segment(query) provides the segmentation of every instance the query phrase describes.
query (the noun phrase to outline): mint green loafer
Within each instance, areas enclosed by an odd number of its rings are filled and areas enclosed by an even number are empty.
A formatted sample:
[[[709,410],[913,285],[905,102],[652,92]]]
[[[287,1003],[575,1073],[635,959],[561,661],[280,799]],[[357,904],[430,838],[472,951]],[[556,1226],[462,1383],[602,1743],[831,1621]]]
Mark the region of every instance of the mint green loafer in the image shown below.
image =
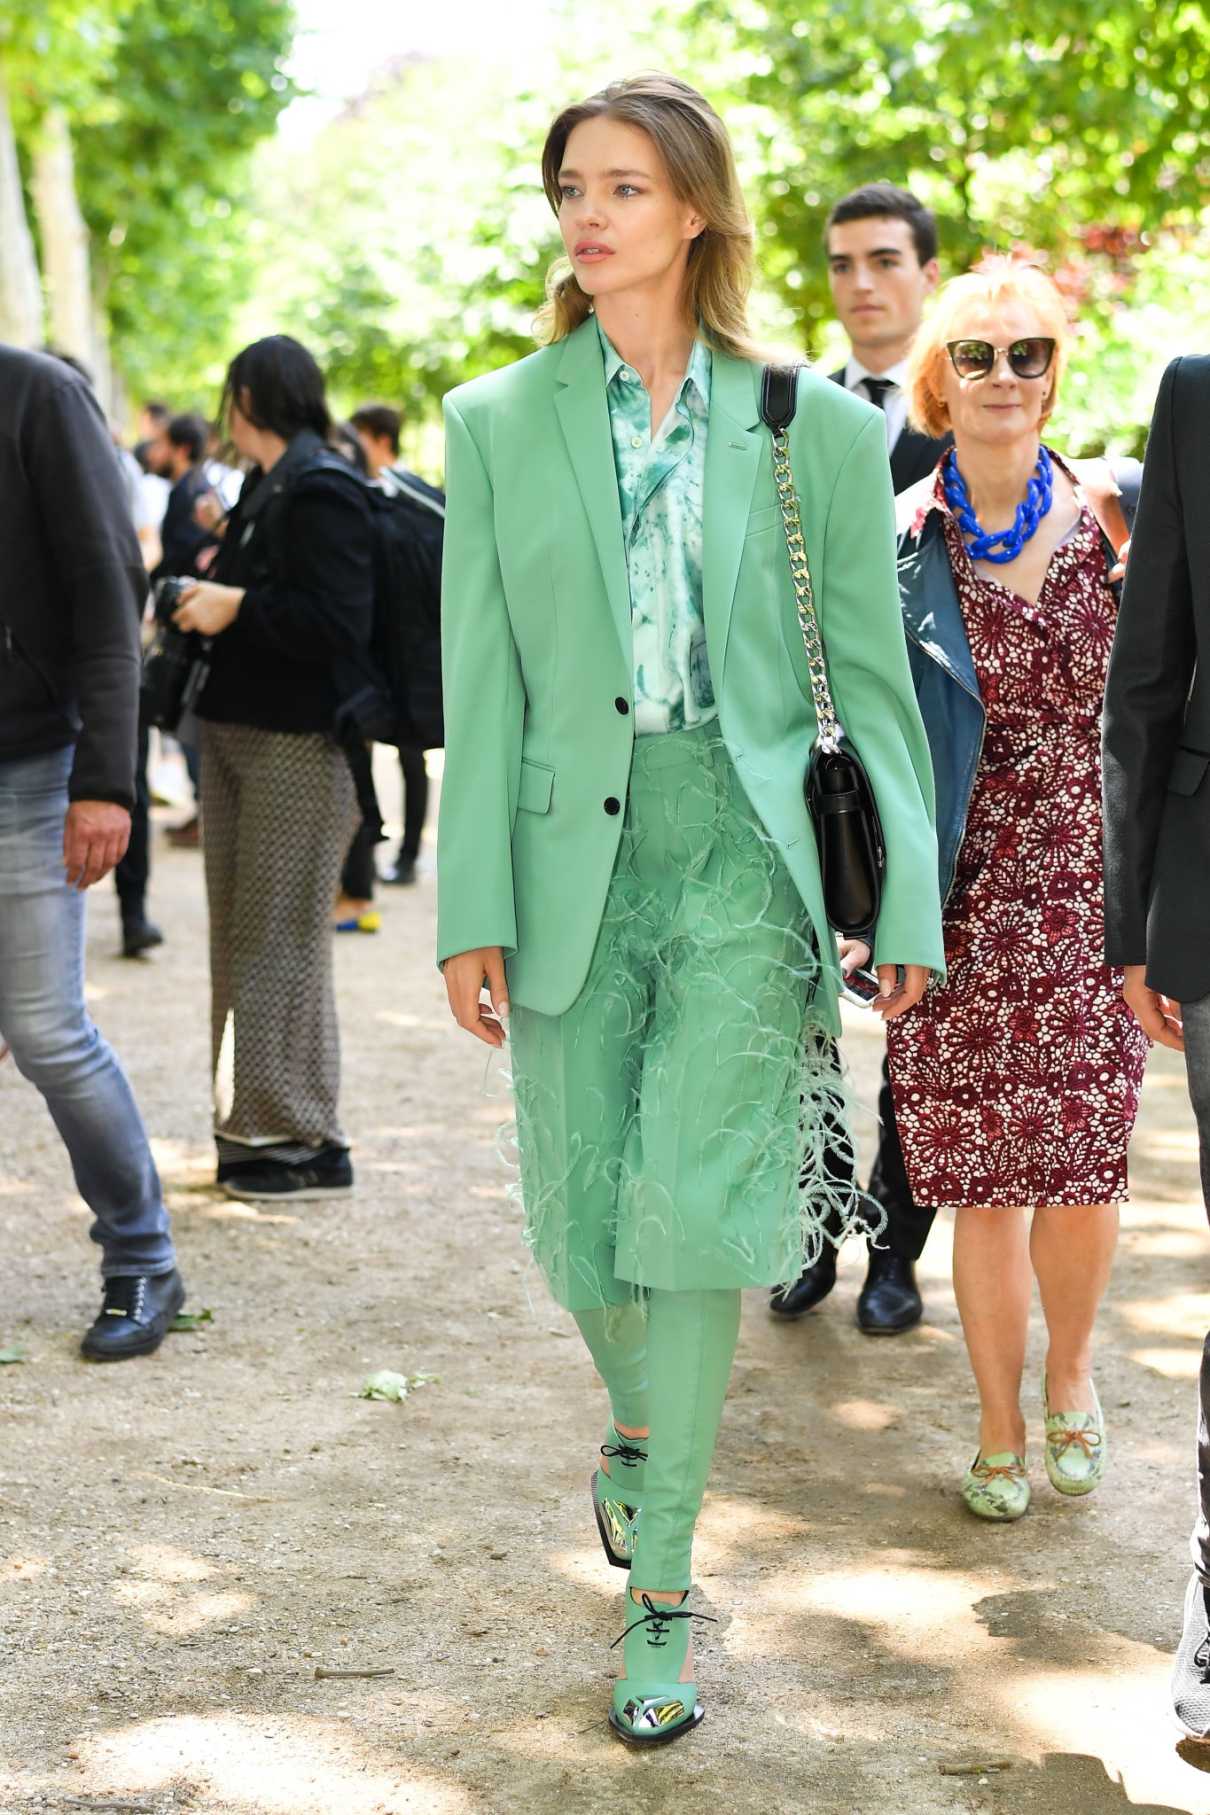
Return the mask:
[[[1081,1496],[1092,1492],[1103,1479],[1107,1462],[1107,1439],[1103,1412],[1094,1385],[1092,1391],[1094,1408],[1091,1412],[1050,1413],[1045,1372],[1042,1379],[1042,1395],[1045,1424],[1045,1467],[1049,1480],[1056,1491],[1068,1496]]]
[[[1024,1456],[1011,1452],[999,1452],[987,1457],[977,1456],[964,1478],[962,1496],[965,1504],[973,1514],[986,1520],[1001,1522],[1015,1521],[1024,1515],[1030,1505],[1031,1493]]]
[[[614,1684],[609,1719],[610,1726],[627,1743],[636,1748],[670,1743],[700,1724],[705,1715],[693,1681],[680,1682],[689,1647],[691,1620],[712,1618],[687,1609],[687,1594],[679,1607],[655,1603],[644,1593],[641,1607],[632,1598],[628,1589],[624,1600],[629,1622],[614,1646],[624,1644],[623,1674]]]

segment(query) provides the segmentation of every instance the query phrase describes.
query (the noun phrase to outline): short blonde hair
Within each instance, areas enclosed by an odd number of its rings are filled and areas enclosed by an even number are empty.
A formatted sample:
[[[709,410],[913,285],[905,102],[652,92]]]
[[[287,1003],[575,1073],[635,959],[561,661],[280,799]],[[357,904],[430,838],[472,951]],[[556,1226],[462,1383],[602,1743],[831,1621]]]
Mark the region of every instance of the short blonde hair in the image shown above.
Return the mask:
[[[906,384],[912,424],[930,437],[941,438],[951,426],[942,383],[948,357],[947,342],[956,338],[955,325],[972,304],[995,305],[1008,299],[1025,303],[1037,314],[1042,331],[1057,342],[1049,375],[1051,387],[1042,421],[1046,421],[1055,407],[1067,355],[1070,323],[1063,297],[1052,279],[1039,266],[998,254],[985,260],[972,271],[949,280],[939,291],[933,307],[917,335],[908,364]]]

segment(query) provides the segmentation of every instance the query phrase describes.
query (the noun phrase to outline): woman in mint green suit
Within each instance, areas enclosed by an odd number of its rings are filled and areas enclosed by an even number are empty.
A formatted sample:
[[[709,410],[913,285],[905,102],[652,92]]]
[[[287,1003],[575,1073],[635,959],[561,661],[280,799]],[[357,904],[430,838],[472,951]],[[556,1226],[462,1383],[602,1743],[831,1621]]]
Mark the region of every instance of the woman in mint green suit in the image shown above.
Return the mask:
[[[446,751],[439,842],[439,955],[458,1024],[493,1046],[510,1037],[527,1239],[558,1301],[573,1313],[610,1395],[612,1416],[591,1491],[607,1558],[629,1571],[622,1670],[609,1711],[614,1730],[636,1746],[675,1739],[700,1721],[688,1630],[691,1548],[735,1350],[742,1289],[792,1280],[818,1244],[829,1207],[823,1122],[836,1116],[837,962],[801,780],[816,726],[745,315],[753,239],[723,124],[694,89],[658,75],[619,83],[559,115],[546,142],[542,174],[569,256],[553,274],[542,351],[455,391],[446,399],[448,496],[443,597]],[[911,1007],[942,960],[931,772],[901,629],[883,420],[869,405],[807,373],[789,439],[837,712],[870,771],[887,837],[887,874],[874,951],[887,1018]]]

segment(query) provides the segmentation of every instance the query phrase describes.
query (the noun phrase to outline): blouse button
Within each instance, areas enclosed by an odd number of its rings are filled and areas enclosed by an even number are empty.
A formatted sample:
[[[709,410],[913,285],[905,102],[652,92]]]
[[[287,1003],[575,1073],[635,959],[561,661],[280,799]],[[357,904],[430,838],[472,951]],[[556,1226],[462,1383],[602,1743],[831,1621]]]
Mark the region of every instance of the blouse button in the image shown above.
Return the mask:
[[[620,801],[615,797],[610,796],[604,802],[604,809],[607,814],[611,816],[616,816],[620,811]]]
[[[643,437],[636,435],[631,438],[631,447],[636,450],[641,449],[644,444]]]
[[[620,715],[628,715],[630,710],[629,704],[624,697],[618,696],[614,702],[615,708]]]

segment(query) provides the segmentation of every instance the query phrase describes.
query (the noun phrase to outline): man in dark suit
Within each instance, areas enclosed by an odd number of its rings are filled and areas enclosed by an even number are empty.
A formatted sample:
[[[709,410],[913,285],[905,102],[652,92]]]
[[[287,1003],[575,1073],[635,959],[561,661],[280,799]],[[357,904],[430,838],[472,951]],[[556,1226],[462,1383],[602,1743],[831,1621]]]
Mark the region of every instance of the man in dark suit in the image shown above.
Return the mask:
[[[843,197],[831,210],[824,235],[830,282],[838,315],[850,339],[850,360],[830,378],[884,410],[894,490],[899,493],[930,473],[952,438],[933,440],[907,423],[906,364],[927,298],[939,280],[935,217],[911,194],[888,183],[874,183]],[[880,1142],[868,1190],[886,1211],[887,1224],[878,1246],[870,1245],[867,1276],[858,1300],[857,1322],[866,1335],[896,1335],[916,1325],[924,1311],[914,1272],[934,1217],[934,1210],[913,1204],[896,1128],[889,1078],[884,1064],[879,1104]],[[833,1290],[838,1250],[826,1244],[822,1254],[786,1291],[773,1294],[770,1307],[778,1316],[794,1318],[813,1308]],[[851,1175],[851,1159],[837,1147],[831,1157],[833,1173]]]
[[[1191,1098],[1199,1131],[1203,1191],[1210,1214],[1210,748],[1210,357],[1185,357],[1168,366],[1157,399],[1108,680],[1104,719],[1106,961],[1125,968],[1125,1000],[1153,1041],[1185,1052]],[[1193,1565],[1173,1683],[1174,1708],[1187,1734],[1210,1745],[1210,1336],[1201,1363],[1198,1467],[1199,1507],[1191,1544]]]
[[[847,365],[831,375],[834,381],[884,409],[895,493],[903,491],[931,471],[950,440],[936,441],[909,426],[904,385],[907,361],[927,299],[939,280],[935,217],[911,193],[888,183],[873,183],[844,196],[831,210],[825,231],[825,249],[834,304],[851,343]]]

